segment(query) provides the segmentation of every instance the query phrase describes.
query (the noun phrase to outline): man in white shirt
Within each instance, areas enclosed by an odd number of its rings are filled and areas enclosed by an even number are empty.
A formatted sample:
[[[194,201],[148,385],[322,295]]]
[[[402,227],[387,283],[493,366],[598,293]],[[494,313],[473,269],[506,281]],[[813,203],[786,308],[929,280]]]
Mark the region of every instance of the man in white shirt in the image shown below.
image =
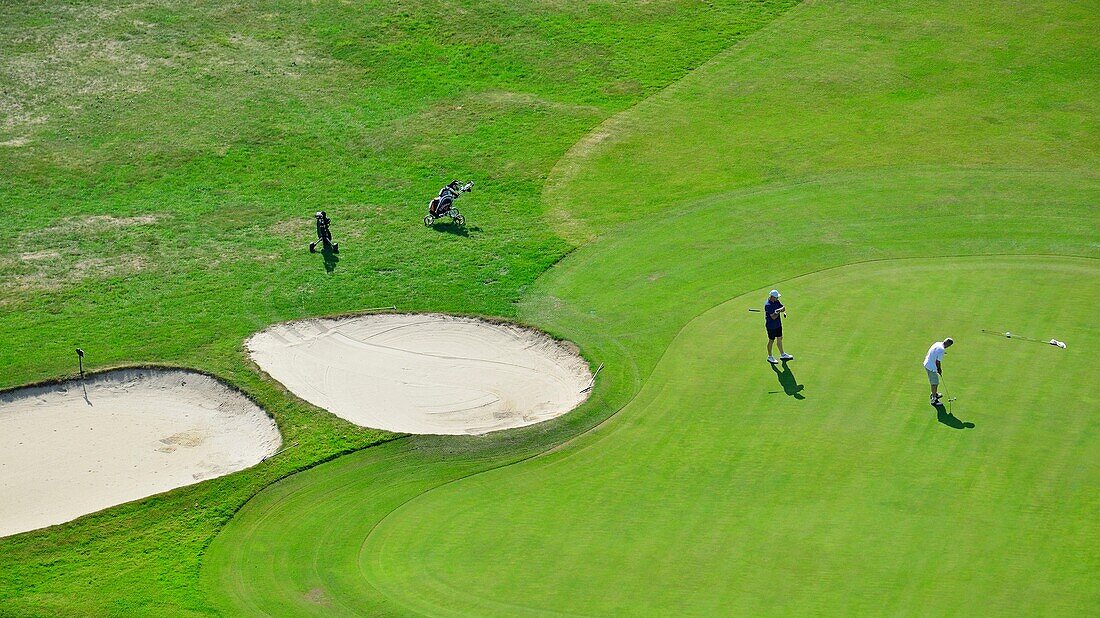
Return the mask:
[[[945,355],[946,349],[953,344],[952,338],[948,337],[941,341],[935,342],[929,349],[924,360],[923,365],[926,370],[931,387],[930,404],[936,407],[940,402],[941,396],[938,392],[938,388],[942,371],[942,367],[941,362]]]

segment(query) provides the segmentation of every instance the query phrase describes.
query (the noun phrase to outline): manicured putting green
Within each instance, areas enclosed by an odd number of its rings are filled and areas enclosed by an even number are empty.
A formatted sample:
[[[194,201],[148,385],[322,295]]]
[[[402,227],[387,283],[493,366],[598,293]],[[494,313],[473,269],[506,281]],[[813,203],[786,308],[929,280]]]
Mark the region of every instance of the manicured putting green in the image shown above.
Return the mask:
[[[764,291],[735,298],[693,320],[677,337],[636,399],[608,423],[557,453],[439,487],[391,512],[361,545],[360,566],[367,581],[408,610],[438,615],[601,614],[651,612],[696,614],[798,611],[835,613],[915,610],[936,613],[1079,611],[1090,607],[1092,575],[1078,550],[1090,543],[1099,442],[1088,357],[1100,336],[1075,308],[1100,303],[1094,260],[1036,257],[897,260],[854,265],[795,279],[781,286],[793,309],[787,325],[789,350],[798,357],[781,372],[764,362],[761,316],[745,311],[762,303]],[[928,344],[949,334],[957,339],[945,362],[947,391],[957,397],[952,417],[930,408],[921,361]],[[1069,350],[982,335],[989,326],[1067,340]]]

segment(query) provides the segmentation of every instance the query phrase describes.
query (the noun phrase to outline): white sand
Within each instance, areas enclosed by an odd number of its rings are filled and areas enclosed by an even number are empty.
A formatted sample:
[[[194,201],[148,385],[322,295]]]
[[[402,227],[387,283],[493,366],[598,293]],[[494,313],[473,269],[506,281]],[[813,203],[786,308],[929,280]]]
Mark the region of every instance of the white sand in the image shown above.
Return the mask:
[[[312,320],[276,325],[251,337],[246,344],[257,365],[299,397],[358,425],[400,432],[427,434],[478,434],[533,424],[566,413],[584,401],[592,377],[586,363],[576,354],[543,333],[515,326],[435,314],[423,315],[375,315],[337,319]]]
[[[68,521],[91,512],[246,468],[274,452],[282,441],[272,419],[248,399],[207,375],[177,370],[148,370],[126,369],[87,378],[87,398],[79,380],[52,386],[21,389],[0,394],[0,537]]]

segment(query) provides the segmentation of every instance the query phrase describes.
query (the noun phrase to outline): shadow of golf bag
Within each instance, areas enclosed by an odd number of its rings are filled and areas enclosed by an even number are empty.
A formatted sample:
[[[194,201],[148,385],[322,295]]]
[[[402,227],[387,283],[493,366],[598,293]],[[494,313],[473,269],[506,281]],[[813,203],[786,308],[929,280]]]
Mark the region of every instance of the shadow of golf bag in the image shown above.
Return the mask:
[[[474,183],[472,181],[460,185],[459,181],[452,181],[441,189],[438,196],[430,201],[428,214],[424,218],[424,226],[430,226],[437,220],[444,217],[448,217],[457,225],[462,226],[466,223],[464,216],[460,213],[455,205],[455,200],[463,193],[471,191]]]
[[[330,228],[330,220],[324,211],[315,213],[316,224],[316,228],[318,240],[310,243],[309,248],[311,253],[316,251],[316,248],[319,242],[324,250],[328,250],[334,253],[339,253],[339,243],[333,243]]]

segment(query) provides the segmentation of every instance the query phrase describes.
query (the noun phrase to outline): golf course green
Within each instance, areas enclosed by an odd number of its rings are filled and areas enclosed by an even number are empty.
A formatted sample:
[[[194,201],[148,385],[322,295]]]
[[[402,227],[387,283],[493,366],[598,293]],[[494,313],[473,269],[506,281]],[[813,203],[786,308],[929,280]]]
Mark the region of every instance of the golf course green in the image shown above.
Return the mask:
[[[118,184],[112,214],[200,191],[220,207],[198,202],[155,215],[182,227],[123,229],[120,249],[101,231],[72,242],[108,262],[128,247],[151,248],[158,260],[99,279],[62,282],[63,269],[23,276],[12,301],[0,304],[4,387],[65,372],[59,353],[97,321],[80,313],[85,301],[105,312],[109,364],[148,362],[203,368],[242,389],[272,413],[293,450],[248,470],[0,542],[0,615],[772,615],[777,614],[1088,615],[1100,605],[1100,397],[1091,389],[1100,337],[1100,210],[1100,10],[1091,2],[810,2],[796,3],[589,3],[582,8],[461,3],[518,30],[511,38],[464,12],[457,53],[419,74],[412,67],[445,52],[407,36],[389,57],[355,37],[422,32],[415,11],[440,8],[429,1],[376,22],[335,7],[318,13],[272,4],[332,65],[301,65],[321,93],[363,74],[356,97],[309,102],[306,85],[278,94],[276,78],[233,100],[245,111],[258,107],[280,118],[277,126],[246,126],[227,153],[198,155],[163,175],[126,163],[109,138],[86,167]],[[240,342],[272,322],[391,304],[403,310],[453,312],[510,318],[574,342],[599,375],[589,399],[572,413],[537,425],[484,436],[395,435],[354,427],[289,395],[249,363]],[[12,153],[18,169],[56,179],[54,185],[4,180],[5,195],[36,201],[17,239],[45,238],[72,222],[48,208],[63,195],[88,197],[74,163],[63,172]],[[485,174],[486,191],[462,199],[470,229],[441,234],[419,224],[420,210],[394,203],[428,191],[440,174]],[[348,213],[340,260],[305,275],[291,217],[336,202]],[[761,308],[772,287],[783,293],[788,364],[768,364]],[[944,362],[944,408],[931,408],[922,360],[931,343],[954,337]],[[259,40],[280,49],[298,44],[261,19]],[[184,232],[196,233],[203,251],[227,244],[223,260],[206,263]],[[442,97],[429,76],[471,74]],[[188,149],[221,148],[213,131],[195,133]],[[264,179],[294,159],[304,161],[275,185]],[[0,273],[26,275],[14,256]],[[225,174],[231,190],[206,185]],[[313,142],[337,154],[318,157]]]
[[[1093,68],[1059,66],[1081,39],[1021,50],[1034,25],[1002,6],[966,14],[924,3],[836,6],[809,2],[663,92],[604,124],[559,162],[544,194],[559,232],[584,246],[546,274],[523,302],[521,315],[579,343],[591,359],[607,363],[594,401],[577,413],[581,419],[602,407],[617,413],[577,438],[484,463],[409,442],[363,451],[274,485],[248,504],[213,544],[204,564],[205,582],[228,613],[410,613],[434,615],[868,613],[1080,613],[1095,605],[1097,479],[1097,398],[1087,387],[1097,365],[1087,356],[1100,334],[1080,310],[1100,300],[1095,244],[1097,183],[1095,141],[1055,139],[1095,131],[1095,106],[1073,93]],[[796,360],[776,370],[766,363],[760,307],[770,286],[779,286],[792,309],[786,340]],[[950,335],[957,339],[944,368],[951,409],[932,409],[920,363],[929,344]],[[1034,9],[1071,32],[1096,20],[1051,3]],[[983,328],[1066,340],[1069,348],[990,336]],[[1017,71],[1044,88],[1013,93]]]
[[[652,613],[871,612],[884,607],[945,613],[1073,611],[1089,603],[1089,566],[1070,560],[1092,541],[1090,502],[1098,467],[1088,456],[1100,439],[1094,418],[1080,411],[1097,407],[1086,372],[1079,371],[1084,352],[979,334],[983,324],[1009,322],[1064,333],[1085,350],[1098,343],[1096,330],[1079,326],[1072,311],[1021,320],[1052,285],[1088,304],[1099,300],[1096,265],[1089,259],[994,257],[876,261],[833,269],[784,282],[785,295],[808,299],[788,328],[799,331],[796,360],[772,369],[759,353],[759,315],[746,313],[767,291],[735,297],[690,321],[674,340],[638,395],[606,424],[543,456],[434,487],[393,508],[385,496],[408,491],[406,485],[382,489],[374,468],[394,455],[364,451],[305,472],[264,492],[233,521],[210,555],[223,591],[235,601],[226,612],[284,613],[405,611],[433,615],[480,615]],[[921,353],[906,355],[899,350],[919,350],[940,328],[957,336],[944,374],[952,410],[938,412],[927,405]],[[926,302],[942,286],[969,290],[965,301],[946,303],[931,327]]]

